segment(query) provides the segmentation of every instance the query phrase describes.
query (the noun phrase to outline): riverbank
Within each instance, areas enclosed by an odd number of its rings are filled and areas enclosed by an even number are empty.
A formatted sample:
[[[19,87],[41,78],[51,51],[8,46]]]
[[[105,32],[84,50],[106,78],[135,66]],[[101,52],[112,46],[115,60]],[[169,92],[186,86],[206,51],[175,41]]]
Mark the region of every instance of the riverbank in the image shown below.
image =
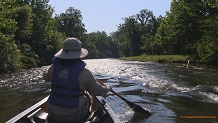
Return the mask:
[[[218,65],[211,65],[207,64],[204,62],[194,60],[192,57],[185,55],[187,56],[183,55],[146,55],[145,54],[138,56],[124,57],[118,58],[121,60],[133,61],[146,62],[150,62],[167,63],[183,63],[181,64],[186,65],[188,62],[195,66],[201,67],[205,67],[206,65],[207,69],[208,69],[212,71],[218,71]]]
[[[151,62],[168,63],[187,63],[187,61],[192,61],[193,63],[193,59],[189,56],[179,55],[147,55],[143,54],[143,55],[138,56],[126,57],[122,57],[118,59],[122,60],[135,61],[146,62],[150,61]]]

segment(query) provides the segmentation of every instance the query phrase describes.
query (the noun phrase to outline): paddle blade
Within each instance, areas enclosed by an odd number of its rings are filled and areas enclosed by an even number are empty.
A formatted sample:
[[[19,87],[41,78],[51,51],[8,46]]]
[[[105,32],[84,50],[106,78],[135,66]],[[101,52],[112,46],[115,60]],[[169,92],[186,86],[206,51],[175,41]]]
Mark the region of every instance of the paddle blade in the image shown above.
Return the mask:
[[[134,103],[129,101],[120,95],[116,93],[116,92],[111,89],[110,91],[114,94],[118,96],[119,97],[129,105],[129,107],[131,107],[133,111],[143,114],[149,115],[148,116],[148,118],[151,114],[150,111],[149,111]]]
[[[143,114],[146,114],[148,118],[150,115],[151,117],[151,115],[150,111],[146,110],[138,105],[131,102],[126,99],[117,93],[111,88],[110,91],[117,96],[127,103],[132,109],[135,113],[136,112]],[[99,83],[100,84],[104,86],[106,86],[104,83],[97,79],[97,80]]]
[[[127,104],[131,107],[133,111],[139,113],[147,115],[148,117],[151,116],[151,112],[145,109],[138,105],[128,101],[129,102],[126,101]]]

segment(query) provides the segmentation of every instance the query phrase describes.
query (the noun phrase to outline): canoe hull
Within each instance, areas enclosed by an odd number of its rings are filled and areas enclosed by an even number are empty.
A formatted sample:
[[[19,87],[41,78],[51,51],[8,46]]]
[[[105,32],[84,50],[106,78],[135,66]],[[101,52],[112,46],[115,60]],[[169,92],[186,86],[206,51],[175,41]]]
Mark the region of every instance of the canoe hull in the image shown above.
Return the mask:
[[[45,122],[46,119],[48,114],[47,115],[48,107],[48,103],[47,101],[48,97],[45,98],[39,102],[22,112],[5,123],[35,123],[33,122],[41,123]],[[106,118],[104,119],[103,119],[102,123],[121,123],[121,122],[117,116],[111,108],[106,102],[105,100],[100,97],[96,97],[98,105],[105,113],[105,116],[101,118]],[[93,118],[96,119],[101,119],[99,118]],[[98,117],[97,114],[96,117]]]

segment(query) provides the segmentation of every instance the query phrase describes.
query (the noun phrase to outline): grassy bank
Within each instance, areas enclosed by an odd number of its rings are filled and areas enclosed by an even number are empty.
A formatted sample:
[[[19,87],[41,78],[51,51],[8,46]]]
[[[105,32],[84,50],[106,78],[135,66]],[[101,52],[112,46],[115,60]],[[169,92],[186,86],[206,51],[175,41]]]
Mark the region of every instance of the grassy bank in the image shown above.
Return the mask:
[[[156,62],[165,63],[163,62],[167,63],[165,62],[170,63],[187,63],[188,60],[191,61],[193,60],[188,56],[178,55],[146,55],[144,54],[139,56],[125,57],[121,57],[120,60],[138,61],[143,62],[148,62],[148,61],[152,62]]]

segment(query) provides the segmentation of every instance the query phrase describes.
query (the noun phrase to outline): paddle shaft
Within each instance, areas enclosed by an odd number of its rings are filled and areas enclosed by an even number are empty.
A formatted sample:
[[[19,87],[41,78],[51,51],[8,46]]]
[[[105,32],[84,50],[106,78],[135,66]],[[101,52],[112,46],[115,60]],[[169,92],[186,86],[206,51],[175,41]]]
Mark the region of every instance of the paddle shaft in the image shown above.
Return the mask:
[[[115,92],[115,91],[111,89],[110,91],[117,96],[126,102],[130,103],[129,102],[129,101],[120,95]],[[131,106],[130,105],[130,107],[131,107]]]
[[[117,96],[127,103],[135,112],[138,112],[143,114],[147,114],[149,116],[152,114],[148,111],[144,109],[138,105],[135,104],[129,101],[117,93],[111,88],[110,91]],[[104,83],[97,79],[98,83],[102,85],[102,86],[106,86]]]
[[[110,91],[117,96],[127,103],[132,109],[134,106],[134,105],[130,103],[132,102],[130,102],[126,99],[117,93],[111,88]],[[97,80],[99,83],[100,84],[103,86],[106,86],[104,83],[97,79]]]

